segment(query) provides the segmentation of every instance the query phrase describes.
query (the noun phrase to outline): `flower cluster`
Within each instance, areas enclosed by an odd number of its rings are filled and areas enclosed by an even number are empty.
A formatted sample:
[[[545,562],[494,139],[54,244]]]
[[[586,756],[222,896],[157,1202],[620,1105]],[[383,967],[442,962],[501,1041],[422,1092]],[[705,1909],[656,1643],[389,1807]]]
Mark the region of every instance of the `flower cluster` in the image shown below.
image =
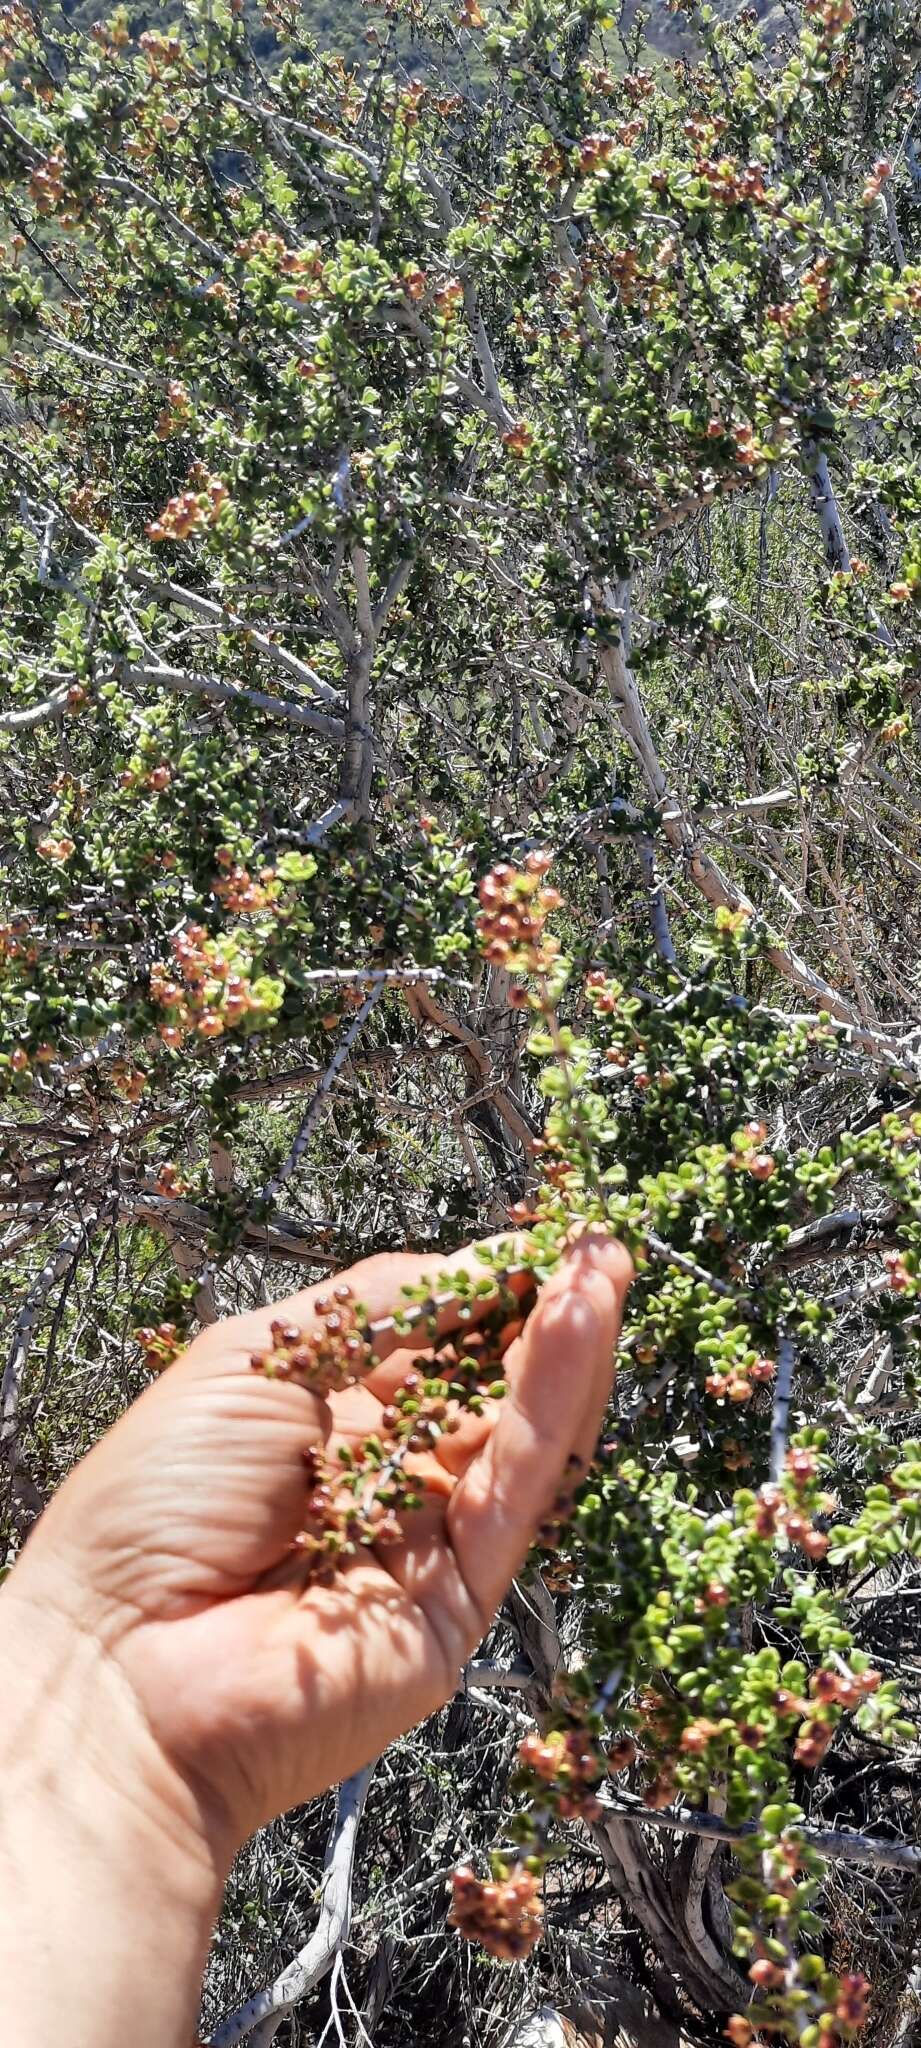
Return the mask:
[[[399,1541],[403,1531],[395,1512],[383,1505],[372,1489],[367,1489],[367,1498],[357,1498],[343,1483],[342,1469],[313,1449],[305,1453],[305,1476],[308,1492],[303,1526],[294,1540],[293,1548],[299,1558],[305,1577],[315,1584],[332,1585],[343,1565],[366,1548],[377,1548]],[[361,1464],[361,1445],[351,1456]]]
[[[543,1909],[541,1904],[539,1875],[519,1861],[510,1870],[489,1880],[480,1880],[468,1866],[459,1867],[452,1875],[452,1907],[448,1922],[469,1940],[477,1942],[497,1959],[510,1962],[525,1959],[540,1938],[543,1930]]]
[[[759,1537],[773,1539],[778,1537],[799,1547],[814,1563],[824,1558],[829,1548],[829,1537],[815,1525],[814,1515],[828,1515],[836,1505],[834,1495],[817,1490],[819,1458],[810,1446],[798,1446],[787,1451],[782,1483],[766,1483],[759,1489],[753,1514],[753,1528]]]
[[[822,1957],[811,1953],[793,1959],[776,1936],[754,1937],[755,1956],[748,1972],[755,1999],[747,2014],[732,2014],[723,2032],[734,2048],[747,2048],[763,2034],[787,2033],[791,2016],[795,2011],[798,2041],[806,2048],[841,2048],[866,2025],[871,1987],[863,1973],[852,1972],[839,1976],[827,1968]],[[794,1895],[800,1860],[795,1844],[782,1842],[768,1861],[775,1896],[780,1902]]]
[[[144,1070],[134,1066],[129,1062],[119,1060],[114,1062],[110,1070],[110,1078],[113,1089],[126,1101],[133,1105],[140,1101],[147,1089],[148,1077]]]
[[[776,1375],[776,1359],[751,1351],[737,1351],[728,1372],[718,1371],[707,1375],[705,1385],[707,1392],[719,1399],[727,1398],[736,1405],[745,1404],[751,1399],[755,1386],[771,1382]]]
[[[166,401],[158,416],[156,427],[157,439],[166,441],[181,431],[188,423],[191,415],[192,403],[190,395],[185,385],[179,379],[170,379],[167,385]]]
[[[297,249],[287,246],[281,236],[261,227],[236,244],[232,253],[246,264],[259,257],[286,276],[319,275],[322,271],[322,261],[315,248]]]
[[[796,1701],[796,1711],[804,1714],[794,1750],[795,1760],[807,1769],[814,1769],[821,1763],[833,1739],[840,1712],[853,1711],[878,1690],[881,1683],[880,1673],[871,1668],[855,1673],[843,1665],[841,1670],[821,1668],[811,1676],[809,1689],[813,1707],[808,1711],[804,1701]]]
[[[65,835],[57,838],[52,835],[45,835],[37,843],[37,851],[41,858],[56,866],[63,866],[71,859],[76,849],[74,840]]]
[[[496,1299],[483,1309],[479,1321],[466,1323],[463,1301],[459,1311],[460,1329],[439,1338],[432,1299],[422,1290],[407,1290],[416,1314],[407,1309],[393,1319],[397,1327],[421,1322],[432,1342],[405,1370],[379,1414],[376,1429],[358,1441],[340,1445],[336,1462],[314,1459],[310,1467],[305,1523],[296,1545],[314,1577],[329,1580],[345,1559],[362,1548],[398,1539],[403,1532],[397,1514],[419,1508],[425,1496],[425,1477],[418,1456],[434,1451],[442,1437],[457,1432],[463,1412],[480,1413],[485,1399],[504,1395],[503,1362],[535,1298],[533,1286],[519,1282],[519,1294],[510,1296],[492,1281],[478,1283]],[[346,1282],[313,1301],[313,1321],[305,1327],[277,1319],[271,1325],[271,1345],[252,1354],[252,1370],[303,1387],[323,1399],[345,1391],[366,1373],[374,1357],[372,1328]]]
[[[210,937],[204,925],[189,923],[171,940],[172,963],[155,962],[150,971],[150,1000],[165,1015],[158,1032],[165,1045],[174,1050],[180,1046],[187,1033],[194,1030],[201,1038],[218,1038],[227,1030],[258,1022],[263,1025],[277,1012],[281,989],[271,976],[254,975],[252,957],[231,932],[219,940]]]
[[[517,974],[545,975],[559,955],[559,942],[544,931],[547,917],[562,904],[559,892],[544,885],[543,879],[552,863],[551,854],[535,850],[528,854],[522,870],[500,862],[479,884],[481,912],[476,923],[486,959]]]
[[[894,1293],[903,1294],[910,1291],[915,1292],[917,1288],[917,1274],[913,1269],[917,1262],[915,1257],[893,1250],[883,1253],[883,1262],[889,1287]]]
[[[6,962],[21,961],[27,962],[37,958],[37,949],[31,937],[29,921],[22,917],[15,917],[7,922],[0,923],[0,965]]]
[[[18,0],[8,0],[8,4],[0,8],[0,65],[4,66],[22,55],[24,50],[35,34],[35,25],[28,9]]]
[[[172,771],[168,763],[159,762],[149,769],[141,771],[131,768],[123,770],[118,781],[124,790],[134,790],[140,786],[148,789],[154,794],[163,794],[170,788],[172,781]]]
[[[764,206],[772,204],[765,187],[766,168],[760,163],[739,164],[736,160],[725,156],[718,159],[703,155],[695,161],[695,171],[705,182],[710,198],[722,205],[739,205],[745,203]]]
[[[279,887],[275,868],[269,865],[264,866],[256,877],[241,863],[235,861],[231,848],[221,847],[217,850],[217,860],[222,871],[215,880],[213,886],[215,896],[221,901],[225,908],[237,914],[250,914],[264,909],[278,897]]]
[[[578,1724],[565,1730],[555,1729],[544,1735],[530,1734],[523,1739],[518,1749],[518,1761],[522,1771],[539,1781],[542,1787],[552,1788],[554,1809],[561,1819],[581,1818],[586,1821],[597,1819],[602,1809],[594,1791],[605,1773],[605,1761],[596,1741],[585,1727]]]
[[[177,37],[169,36],[155,30],[146,30],[139,36],[139,47],[143,50],[152,77],[157,78],[167,69],[177,64],[182,54],[182,45]]]
[[[855,19],[854,0],[805,0],[804,15],[808,22],[822,32],[824,38],[831,41],[842,35]]]
[[[90,38],[107,57],[113,57],[129,45],[131,39],[129,30],[124,20],[117,17],[110,23],[100,21],[94,22],[89,29]]]
[[[210,475],[201,465],[195,465],[190,475],[190,487],[169,500],[158,516],[146,524],[145,531],[149,539],[157,542],[166,540],[183,541],[198,529],[215,526],[229,497],[227,487],[219,477]]]
[[[864,185],[861,197],[863,206],[870,206],[879,195],[884,185],[893,176],[893,164],[887,159],[881,158],[876,161]]]
[[[57,149],[32,171],[29,188],[29,194],[39,214],[48,215],[57,211],[64,197],[64,176],[65,160],[63,150]]]
[[[158,1374],[167,1368],[179,1354],[185,1341],[174,1322],[164,1320],[156,1326],[141,1326],[134,1331],[135,1339],[141,1348],[145,1365],[148,1371]]]
[[[268,1377],[291,1381],[322,1397],[355,1384],[369,1365],[372,1350],[364,1333],[360,1313],[347,1283],[338,1283],[330,1298],[318,1297],[314,1303],[315,1325],[305,1327],[275,1319],[271,1325],[271,1347],[252,1355],[252,1368]]]

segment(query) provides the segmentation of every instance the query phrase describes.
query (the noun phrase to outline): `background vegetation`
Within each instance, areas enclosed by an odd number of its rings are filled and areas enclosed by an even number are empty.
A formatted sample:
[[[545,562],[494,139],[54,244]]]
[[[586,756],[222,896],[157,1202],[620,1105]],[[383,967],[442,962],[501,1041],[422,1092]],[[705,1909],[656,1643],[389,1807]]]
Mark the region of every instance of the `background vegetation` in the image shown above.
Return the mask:
[[[0,1276],[8,1315],[0,1420],[8,1559],[66,1469],[197,1325],[386,1246],[445,1247],[524,1218],[542,1270],[572,1216],[606,1216],[638,1259],[611,1429],[569,1528],[538,1555],[448,1709],[345,1794],[332,1854],[363,1797],[348,1946],[340,1920],[309,1953],[296,2009],[263,2019],[251,2037],[495,2045],[546,2006],[591,2039],[787,2039],[833,2048],[855,2035],[905,2048],[918,2034],[921,1841],[916,1805],[919,1154],[918,397],[921,31],[906,0],[823,0],[720,20],[690,4],[645,23],[554,0],[371,7],[357,22],[190,0],[170,13],[35,10],[16,0],[1,14],[0,525],[4,922],[0,931]],[[332,1801],[274,1827],[240,1858],[211,1962],[202,2023],[225,2045],[244,2030],[228,2013],[324,1925],[318,1894]],[[446,1925],[451,1868],[538,1849],[547,1938],[507,1967]],[[481,926],[478,883],[545,845],[555,853],[557,988]]]

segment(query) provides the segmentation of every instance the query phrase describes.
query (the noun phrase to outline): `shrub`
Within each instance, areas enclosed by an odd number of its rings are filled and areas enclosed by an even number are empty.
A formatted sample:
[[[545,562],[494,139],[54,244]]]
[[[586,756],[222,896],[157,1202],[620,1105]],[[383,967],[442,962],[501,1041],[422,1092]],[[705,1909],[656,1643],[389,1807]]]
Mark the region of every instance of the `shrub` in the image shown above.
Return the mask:
[[[546,1275],[574,1221],[605,1220],[637,1261],[611,1429],[502,1620],[530,1657],[524,1698],[538,1723],[483,1787],[438,1771],[437,1825],[450,1849],[495,1845],[455,1880],[453,1919],[546,1990],[613,1927],[589,1883],[558,1879],[600,1857],[630,1972],[688,2032],[836,2048],[867,2022],[892,2039],[912,1965],[921,1850],[906,1837],[921,1474],[915,1369],[921,1231],[916,710],[919,634],[917,29],[906,0],[807,0],[798,29],[681,4],[677,56],[585,4],[386,8],[359,69],[317,53],[286,6],[272,10],[273,69],[265,75],[246,15],[215,0],[138,35],[126,9],[90,28],[51,27],[17,0],[2,13],[3,606],[6,910],[0,940],[4,1267],[13,1308],[1,1403],[10,1551],[69,1461],[200,1320],[383,1245],[436,1246],[515,1226],[517,1263]],[[430,1888],[424,1906],[442,1988],[429,2023],[476,2005],[460,1944]],[[437,1373],[424,1401],[393,1426],[405,1438],[444,1419]],[[425,80],[395,56],[389,31],[426,37]],[[429,1765],[414,1742],[401,1752],[408,1813]],[[866,1873],[842,1914],[837,1870]],[[476,1401],[485,1382],[471,1370],[446,1386]],[[541,1885],[554,1946],[535,1948]]]

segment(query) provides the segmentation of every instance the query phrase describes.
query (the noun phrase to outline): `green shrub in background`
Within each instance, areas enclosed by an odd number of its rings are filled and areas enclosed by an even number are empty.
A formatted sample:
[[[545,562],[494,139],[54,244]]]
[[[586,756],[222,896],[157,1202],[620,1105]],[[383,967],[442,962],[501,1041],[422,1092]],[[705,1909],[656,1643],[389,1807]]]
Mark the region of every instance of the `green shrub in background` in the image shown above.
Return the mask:
[[[611,1429],[567,1525],[547,1534],[541,1575],[513,1596],[471,1692],[394,1754],[372,1792],[375,1852],[357,1886],[351,1969],[379,2038],[498,2041],[515,2012],[590,1983],[604,2023],[835,2048],[868,2023],[874,2041],[908,2043],[921,1892],[912,1773],[921,1462],[916,1372],[919,1227],[918,398],[921,35],[906,0],[832,0],[724,21],[685,5],[655,34],[560,0],[375,8],[362,17],[356,68],[313,47],[350,29],[279,5],[260,23],[213,0],[164,17],[35,14],[17,0],[0,16],[2,761],[5,912],[0,937],[3,1282],[8,1305],[1,1424],[9,1556],[61,1473],[195,1325],[382,1246],[444,1247],[516,1223],[541,1274],[575,1217],[607,1218],[638,1262]],[[316,1815],[256,1846],[231,1892],[207,2000],[212,2013],[286,1953],[317,1875]],[[498,1954],[540,1890],[549,1938],[504,1974],[446,1928],[445,1873],[472,1854],[454,1909]],[[554,854],[548,958],[495,922],[530,900],[544,847]],[[489,1682],[524,1652],[517,1690]]]

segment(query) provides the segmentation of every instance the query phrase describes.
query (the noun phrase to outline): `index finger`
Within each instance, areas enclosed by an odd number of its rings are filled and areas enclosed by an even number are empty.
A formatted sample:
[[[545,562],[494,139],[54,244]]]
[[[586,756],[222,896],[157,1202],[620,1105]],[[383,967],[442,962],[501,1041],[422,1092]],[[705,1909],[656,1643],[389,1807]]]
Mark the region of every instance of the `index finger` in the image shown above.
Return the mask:
[[[524,1242],[522,1233],[502,1233],[437,1258],[401,1252],[378,1254],[293,1295],[208,1328],[191,1349],[203,1363],[220,1354],[225,1364],[234,1359],[244,1368],[252,1355],[271,1346],[273,1322],[281,1320],[308,1330],[317,1322],[316,1307],[336,1285],[348,1285],[355,1302],[366,1312],[373,1355],[370,1371],[397,1351],[427,1349],[433,1334],[441,1338],[457,1328],[459,1321],[479,1319],[494,1306],[502,1284],[497,1274],[495,1287],[466,1304],[452,1283],[465,1274],[480,1282],[489,1277],[492,1268],[480,1254],[501,1255],[509,1289],[519,1295],[535,1285],[527,1270],[517,1265]],[[410,1303],[401,1290],[427,1286],[432,1290],[424,1307]],[[396,1319],[404,1311],[411,1327],[401,1330]]]

